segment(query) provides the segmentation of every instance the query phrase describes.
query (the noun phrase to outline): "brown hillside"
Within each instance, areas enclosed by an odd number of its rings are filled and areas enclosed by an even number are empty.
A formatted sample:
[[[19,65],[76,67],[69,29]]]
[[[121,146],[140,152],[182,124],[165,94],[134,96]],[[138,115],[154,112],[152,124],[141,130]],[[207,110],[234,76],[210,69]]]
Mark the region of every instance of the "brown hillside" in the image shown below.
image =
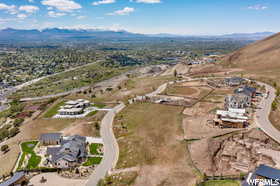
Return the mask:
[[[278,72],[280,73],[280,33],[279,33],[265,39],[249,45],[233,53],[226,57],[226,63],[232,66],[238,67],[247,70],[258,72],[266,72],[270,71],[275,72],[275,70],[279,70]]]

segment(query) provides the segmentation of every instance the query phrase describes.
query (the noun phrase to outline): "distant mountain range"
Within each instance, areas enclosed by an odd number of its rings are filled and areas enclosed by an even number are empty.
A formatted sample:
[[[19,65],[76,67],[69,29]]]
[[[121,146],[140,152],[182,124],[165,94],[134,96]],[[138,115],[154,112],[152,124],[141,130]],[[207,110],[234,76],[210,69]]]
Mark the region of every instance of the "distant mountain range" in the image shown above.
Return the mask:
[[[175,35],[173,34],[157,34],[149,35],[133,33],[125,31],[98,30],[92,29],[71,29],[51,28],[40,30],[35,29],[27,30],[19,29],[8,28],[0,30],[0,41],[7,41],[11,42],[15,41],[20,42],[27,42],[50,41],[71,41],[84,40],[89,41],[87,40],[102,39],[130,39],[157,38],[199,38],[216,39],[214,38],[223,39],[259,40],[274,34],[274,33],[270,32],[252,33],[239,33],[226,35],[208,36]]]
[[[165,33],[155,34],[151,34],[147,36],[154,37],[163,37],[161,38],[167,37],[174,38],[179,37],[183,38],[184,37],[192,37],[207,38],[211,38],[228,39],[234,39],[251,40],[260,40],[270,36],[276,33],[272,32],[257,32],[255,33],[237,33],[221,35],[199,35],[201,36],[195,35],[178,35]]]

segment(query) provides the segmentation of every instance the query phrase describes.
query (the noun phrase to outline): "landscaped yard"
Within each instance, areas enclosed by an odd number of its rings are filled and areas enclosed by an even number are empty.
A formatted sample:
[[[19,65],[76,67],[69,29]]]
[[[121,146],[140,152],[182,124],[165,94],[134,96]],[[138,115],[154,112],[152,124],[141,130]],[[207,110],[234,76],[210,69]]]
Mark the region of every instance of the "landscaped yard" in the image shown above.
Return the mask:
[[[35,146],[37,145],[38,141],[28,141],[30,142],[25,142],[21,144],[22,154],[20,158],[19,163],[17,169],[32,169],[37,168],[39,164],[41,161],[41,157],[36,155],[36,153],[34,151]],[[27,167],[22,167],[25,160],[29,155],[30,157],[26,166]]]
[[[103,144],[92,143],[92,145],[91,143],[89,149],[90,147],[90,154],[95,155],[103,155],[103,153],[99,152],[98,149],[101,149],[103,146]]]
[[[231,180],[209,180],[211,181],[206,181],[206,182],[201,185],[203,186],[240,186],[240,182],[239,181]]]
[[[44,115],[43,117],[46,118],[50,118],[57,114],[57,113],[61,106],[63,106],[65,102],[63,101],[60,102],[53,106],[49,109],[47,111]]]
[[[102,157],[88,157],[86,162],[82,164],[84,165],[82,166],[88,166],[100,164],[101,160],[102,162]]]

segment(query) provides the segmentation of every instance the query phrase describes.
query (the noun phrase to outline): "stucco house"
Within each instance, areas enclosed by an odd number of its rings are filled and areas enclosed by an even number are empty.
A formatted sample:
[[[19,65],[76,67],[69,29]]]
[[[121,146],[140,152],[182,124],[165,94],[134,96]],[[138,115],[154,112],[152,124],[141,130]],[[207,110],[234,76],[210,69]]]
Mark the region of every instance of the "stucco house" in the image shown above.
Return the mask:
[[[238,77],[233,77],[229,78],[226,78],[225,80],[225,84],[229,86],[239,86],[243,84],[246,80],[242,78]]]
[[[226,96],[225,101],[225,108],[227,109],[231,108],[234,109],[238,109],[247,108],[251,106],[251,97],[244,94],[239,94],[237,95],[230,95]]]

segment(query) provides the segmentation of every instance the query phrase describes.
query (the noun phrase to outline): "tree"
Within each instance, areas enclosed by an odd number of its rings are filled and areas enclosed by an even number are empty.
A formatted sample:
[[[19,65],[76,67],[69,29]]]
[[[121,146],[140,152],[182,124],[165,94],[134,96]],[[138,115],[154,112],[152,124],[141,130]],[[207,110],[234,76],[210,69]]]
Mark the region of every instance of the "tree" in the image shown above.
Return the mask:
[[[276,111],[277,107],[277,102],[275,101],[273,101],[272,106],[272,110],[275,111]]]
[[[16,127],[19,127],[21,123],[22,124],[24,120],[23,118],[16,118],[14,121],[13,125]]]
[[[20,131],[18,127],[16,127],[12,128],[9,132],[9,137],[12,137],[19,133]]]
[[[280,88],[277,88],[276,93],[277,98],[279,95],[280,97]]]
[[[1,146],[1,151],[3,152],[7,152],[9,150],[9,146],[5,144],[6,145]]]
[[[177,75],[177,70],[175,68],[174,73],[174,77],[177,77],[178,73]]]

